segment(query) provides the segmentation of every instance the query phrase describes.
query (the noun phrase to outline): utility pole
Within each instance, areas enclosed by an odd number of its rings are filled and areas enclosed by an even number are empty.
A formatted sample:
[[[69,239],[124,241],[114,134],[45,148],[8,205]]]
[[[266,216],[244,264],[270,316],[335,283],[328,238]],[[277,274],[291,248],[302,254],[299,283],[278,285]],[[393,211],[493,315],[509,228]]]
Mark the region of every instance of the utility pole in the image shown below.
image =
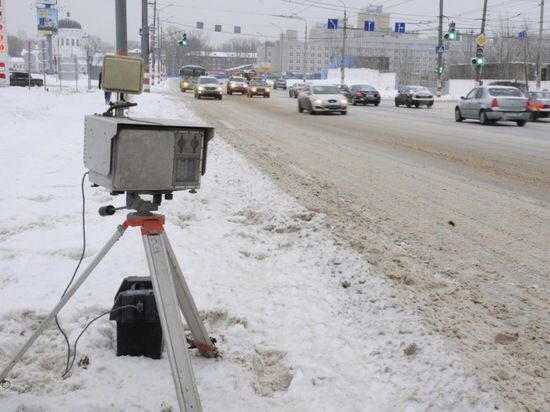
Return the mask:
[[[304,20],[305,26],[304,48],[304,52],[303,71],[303,82],[307,81],[306,80],[306,66],[307,52],[308,34],[307,25],[307,21]]]
[[[476,67],[476,82],[479,86],[483,85],[483,67],[484,63],[482,64],[478,64]],[[487,10],[488,0],[484,0],[481,28],[481,35],[484,35],[485,33],[486,20]],[[483,55],[480,56],[483,57]]]
[[[142,0],[142,22],[141,45],[141,56],[144,62],[143,92],[150,92],[149,65],[149,39],[148,16],[148,4],[147,0]]]
[[[537,49],[536,66],[536,87],[539,91],[541,87],[541,57],[542,39],[543,27],[544,5],[544,0],[541,0],[540,7],[540,11],[539,32]]]
[[[157,18],[156,19],[157,13],[157,0],[154,0],[153,7],[153,22],[154,30],[152,34],[152,40],[151,38],[152,48],[151,63],[152,71],[151,69],[152,77],[152,82],[151,84],[155,85],[155,48],[158,46],[156,45],[157,33],[158,27],[156,26]]]
[[[439,68],[443,67],[443,57],[442,48],[444,47],[443,42],[443,0],[439,0],[439,18],[438,39],[437,62],[437,97],[441,97],[442,91],[441,93],[442,87],[442,74]]]
[[[115,8],[116,30],[116,54],[118,55],[127,56],[127,21],[126,4],[126,0],[115,0]]]
[[[344,3],[344,16],[343,37],[342,53],[341,60],[341,84],[344,84],[345,72],[345,57],[346,49],[347,27],[347,18],[346,7]]]

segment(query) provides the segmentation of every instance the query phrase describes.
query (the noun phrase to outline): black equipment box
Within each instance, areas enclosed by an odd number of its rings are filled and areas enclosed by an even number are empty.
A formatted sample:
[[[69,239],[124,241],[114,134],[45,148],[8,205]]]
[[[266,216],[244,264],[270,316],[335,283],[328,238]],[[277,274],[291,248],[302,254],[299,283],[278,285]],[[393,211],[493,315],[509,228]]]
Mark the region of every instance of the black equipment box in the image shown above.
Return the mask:
[[[162,330],[152,285],[150,277],[128,277],[123,280],[115,297],[115,302],[109,319],[117,322],[117,356],[144,356],[156,359],[161,359],[163,345]]]

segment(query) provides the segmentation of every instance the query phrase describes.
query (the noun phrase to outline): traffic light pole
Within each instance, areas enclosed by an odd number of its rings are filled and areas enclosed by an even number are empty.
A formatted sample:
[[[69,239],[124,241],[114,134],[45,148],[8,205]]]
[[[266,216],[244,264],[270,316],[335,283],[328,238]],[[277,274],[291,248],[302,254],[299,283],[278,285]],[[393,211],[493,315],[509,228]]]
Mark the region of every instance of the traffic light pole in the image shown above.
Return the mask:
[[[442,91],[441,93],[442,87],[442,78],[441,67],[443,67],[443,54],[441,52],[443,45],[443,0],[440,0],[439,5],[440,10],[439,17],[438,43],[437,58],[437,97],[441,97]]]
[[[476,82],[479,86],[483,85],[483,71],[484,59],[483,59],[481,64],[476,65]],[[481,34],[484,35],[485,33],[486,18],[487,12],[487,6],[488,0],[484,0],[481,28]],[[483,58],[483,54],[481,53],[480,57]]]

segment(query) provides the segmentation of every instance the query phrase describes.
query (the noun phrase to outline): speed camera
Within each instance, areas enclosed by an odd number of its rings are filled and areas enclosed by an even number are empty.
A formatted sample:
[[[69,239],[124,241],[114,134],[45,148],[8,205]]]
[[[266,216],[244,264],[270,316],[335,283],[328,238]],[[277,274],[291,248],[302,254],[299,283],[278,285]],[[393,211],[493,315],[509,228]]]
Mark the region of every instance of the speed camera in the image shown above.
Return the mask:
[[[143,87],[143,80],[144,64],[142,58],[114,55],[105,55],[103,59],[102,72],[102,89],[113,92],[120,93],[141,94]]]
[[[166,193],[174,191],[200,188],[200,176],[205,174],[208,143],[214,136],[214,128],[206,126],[192,124],[176,120],[156,119],[141,119],[121,117],[111,117],[96,115],[89,115],[85,117],[84,164],[89,171],[89,180],[93,183],[106,188],[115,193],[130,192],[147,194]]]

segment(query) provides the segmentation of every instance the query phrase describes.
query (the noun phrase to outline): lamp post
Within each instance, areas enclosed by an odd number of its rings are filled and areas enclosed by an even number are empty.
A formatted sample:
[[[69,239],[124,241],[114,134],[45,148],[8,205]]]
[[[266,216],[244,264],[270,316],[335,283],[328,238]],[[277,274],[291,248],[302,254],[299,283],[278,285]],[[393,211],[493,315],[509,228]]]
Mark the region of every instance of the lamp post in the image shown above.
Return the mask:
[[[340,69],[341,73],[341,84],[345,83],[344,82],[345,74],[345,57],[346,49],[347,27],[347,12],[346,5],[343,0],[337,0],[343,5],[344,9],[344,16],[343,35],[343,39],[341,55],[341,65]]]
[[[153,7],[154,5],[154,10],[153,25],[156,29],[153,31],[152,44],[152,84],[156,83],[155,82],[155,73],[157,73],[158,83],[160,83],[160,55],[159,44],[162,40],[160,30],[160,12],[165,9],[174,5],[172,3],[158,7],[157,0],[154,0]],[[158,57],[155,53],[155,50],[159,50]],[[157,65],[157,68],[154,66]]]

